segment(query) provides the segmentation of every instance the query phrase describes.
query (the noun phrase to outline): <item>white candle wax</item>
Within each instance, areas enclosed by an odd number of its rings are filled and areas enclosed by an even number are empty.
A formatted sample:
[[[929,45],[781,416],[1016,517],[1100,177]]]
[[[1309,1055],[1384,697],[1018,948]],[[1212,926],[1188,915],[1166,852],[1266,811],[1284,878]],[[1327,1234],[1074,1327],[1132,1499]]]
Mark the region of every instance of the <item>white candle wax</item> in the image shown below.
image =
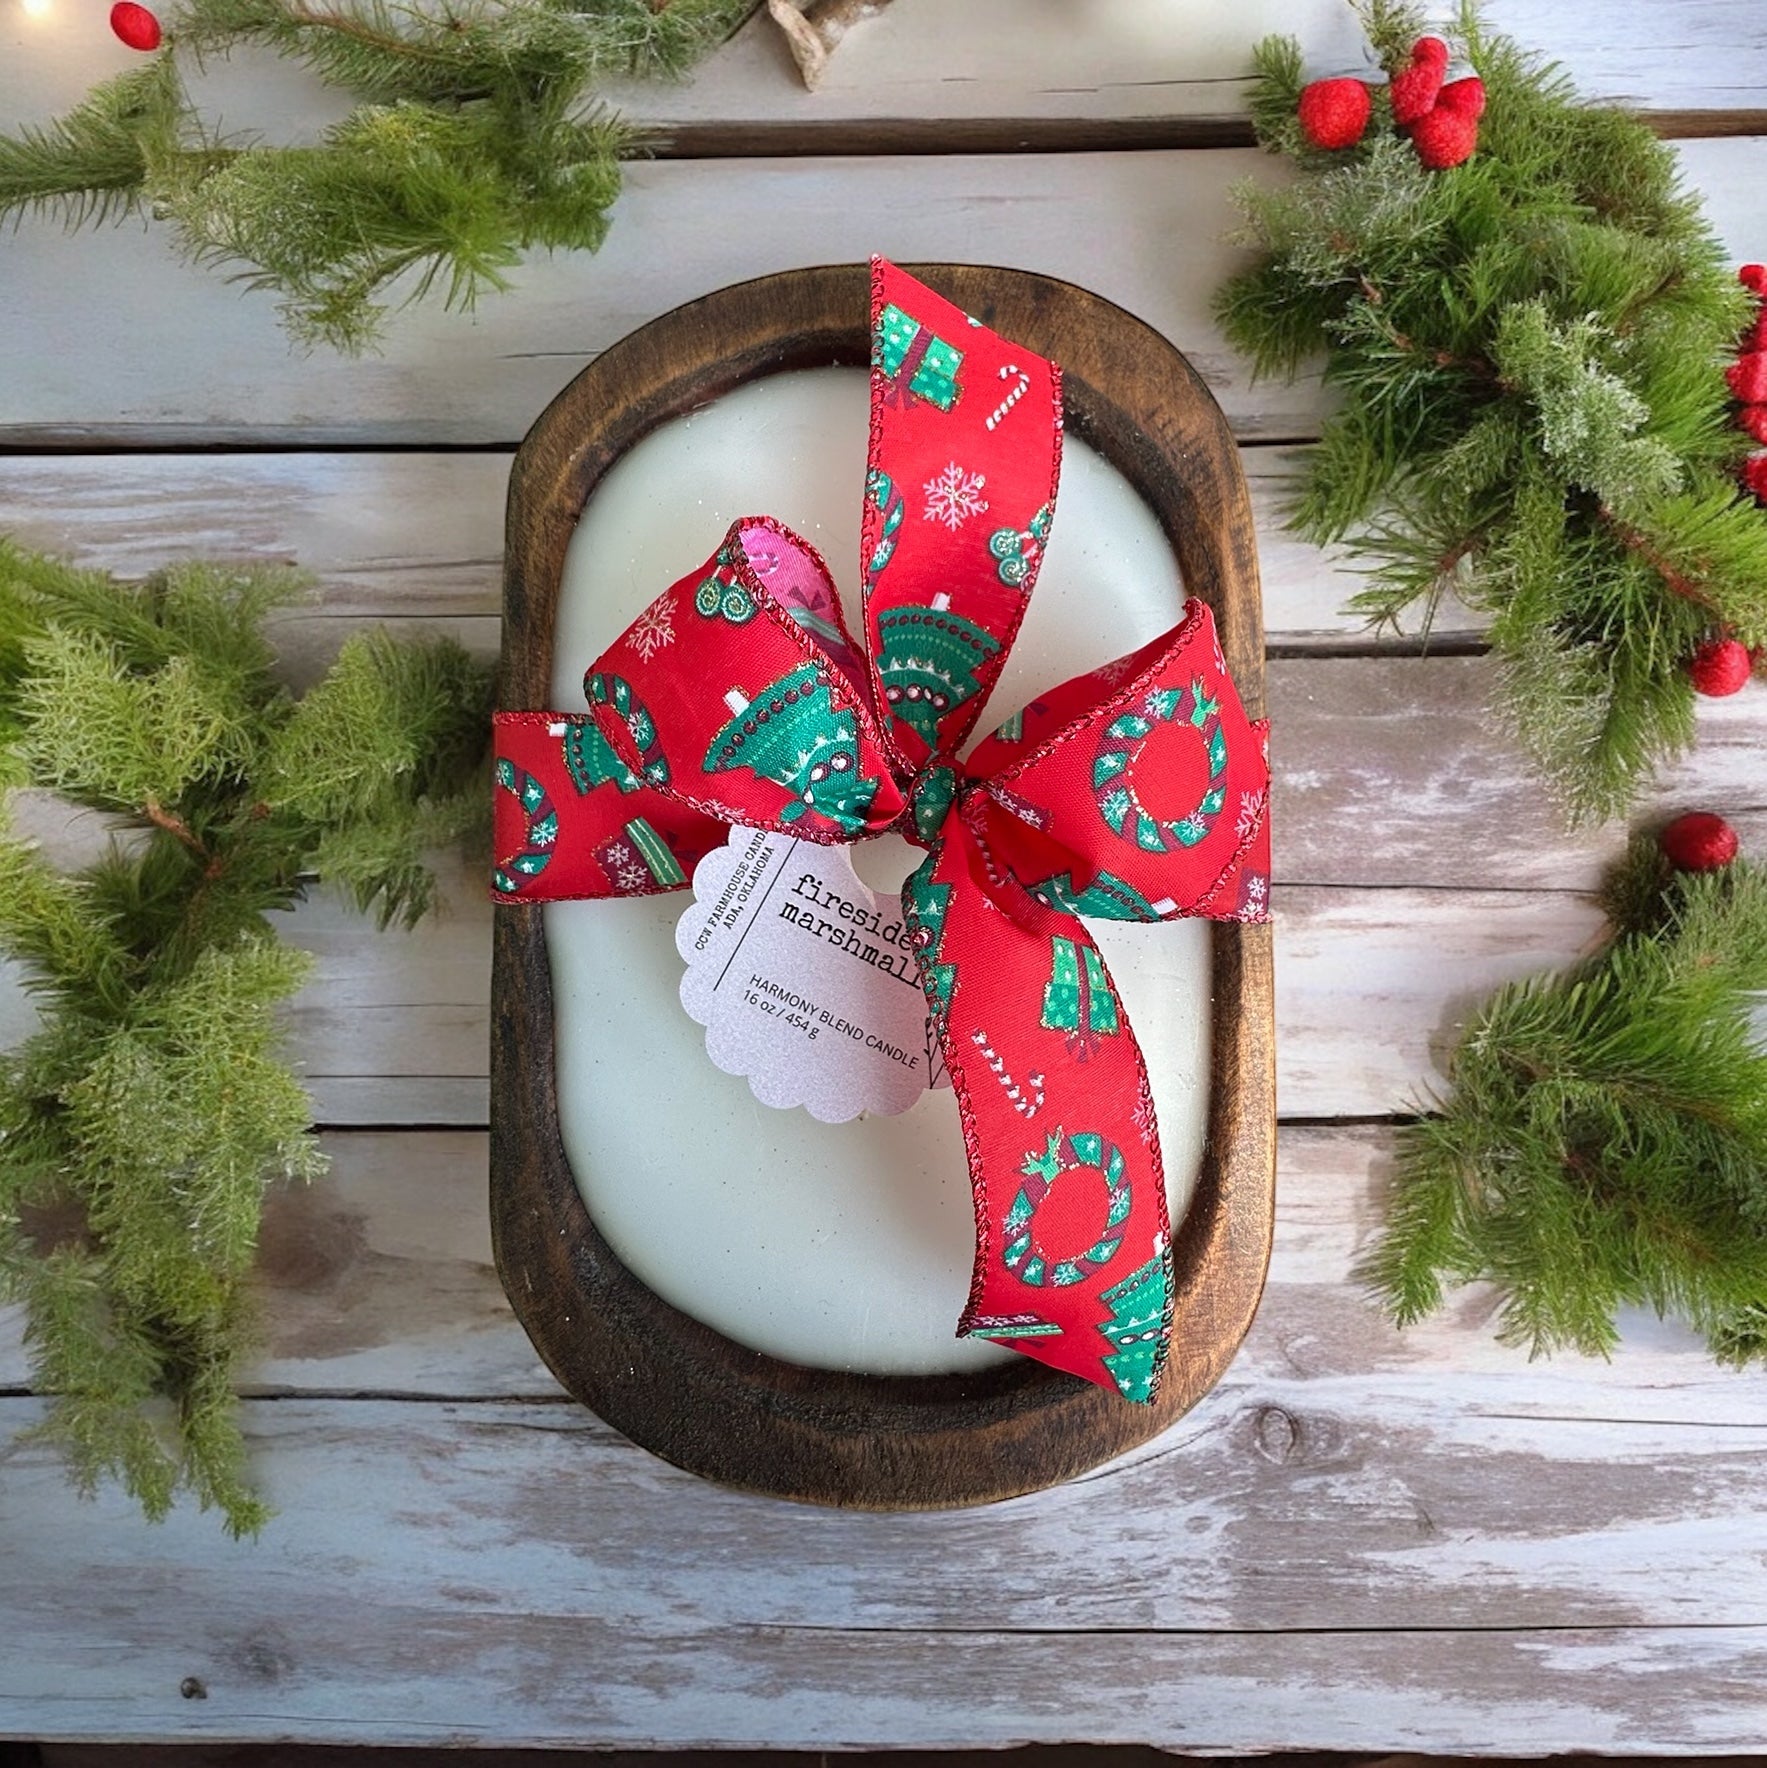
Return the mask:
[[[672,933],[691,898],[679,892],[644,898],[549,905],[544,914],[553,981],[561,1138],[589,1212],[620,1259],[666,1300],[744,1344],[802,1364],[891,1374],[967,1369],[1004,1360],[1015,1353],[952,1333],[969,1291],[975,1236],[958,1114],[950,1090],[931,1092],[903,1115],[832,1125],[756,1103],[745,1081],[715,1070],[677,994],[682,968]],[[867,375],[855,368],[785,374],[750,384],[648,436],[606,474],[585,509],[567,555],[556,630],[553,704],[584,708],[583,671],[662,589],[704,562],[737,516],[771,513],[807,538],[826,558],[857,632],[858,541],[867,433]],[[1024,624],[981,724],[985,730],[1057,682],[1130,651],[1175,623],[1183,595],[1175,560],[1154,516],[1115,469],[1073,436],[1066,439],[1055,526]],[[1147,1058],[1175,1223],[1186,1207],[1203,1148],[1208,1100],[1210,944],[1206,922],[1152,926],[1090,921]],[[897,836],[854,847],[856,868],[874,889],[893,891],[922,856]]]

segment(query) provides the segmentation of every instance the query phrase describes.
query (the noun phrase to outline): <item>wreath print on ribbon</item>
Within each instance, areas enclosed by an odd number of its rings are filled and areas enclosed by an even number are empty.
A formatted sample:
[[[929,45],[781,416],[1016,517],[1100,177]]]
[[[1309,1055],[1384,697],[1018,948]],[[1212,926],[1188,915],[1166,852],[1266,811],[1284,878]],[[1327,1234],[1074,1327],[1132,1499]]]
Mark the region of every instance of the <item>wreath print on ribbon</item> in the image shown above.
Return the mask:
[[[1073,1285],[1107,1265],[1119,1251],[1132,1203],[1132,1189],[1122,1151],[1097,1132],[1083,1132],[1070,1137],[1059,1130],[1052,1133],[1043,1152],[1029,1152],[1021,1169],[1026,1177],[1005,1220],[1004,1266],[1029,1287]],[[1088,1248],[1058,1258],[1035,1229],[1038,1212],[1056,1186],[1070,1174],[1101,1173],[1109,1199],[1103,1230]]]
[[[1182,690],[1157,690],[1149,694],[1143,713],[1126,713],[1109,724],[1093,765],[1092,782],[1101,815],[1112,831],[1146,852],[1157,853],[1201,843],[1225,804],[1225,789],[1219,784],[1228,766],[1228,745],[1220,726],[1220,709],[1199,677]],[[1148,812],[1136,793],[1131,772],[1149,738],[1160,725],[1182,720],[1201,734],[1208,760],[1209,780],[1194,810],[1179,818],[1162,819]]]
[[[505,903],[636,895],[677,887],[736,824],[830,844],[895,832],[926,853],[901,892],[903,926],[960,1117],[978,1228],[971,1289],[957,1326],[1141,1403],[1155,1398],[1168,1345],[1173,1282],[1165,1178],[1147,1069],[1119,993],[1083,920],[1267,919],[1269,847],[1265,725],[1249,718],[1223,662],[1207,604],[1192,599],[1175,625],[1126,657],[1045,690],[965,753],[1022,622],[1052,535],[1062,427],[1060,370],[1018,341],[1008,342],[892,265],[873,265],[871,427],[859,552],[863,619],[850,629],[826,566],[809,544],[768,516],[735,521],[712,557],[650,604],[697,608],[663,643],[640,647],[623,635],[587,670],[584,711],[498,713],[495,895]],[[981,541],[963,522],[905,520],[902,488],[932,482],[959,461],[996,510],[1035,513]],[[1162,728],[1195,732],[1203,757],[1149,739]],[[1002,421],[1000,387],[1016,392]]]

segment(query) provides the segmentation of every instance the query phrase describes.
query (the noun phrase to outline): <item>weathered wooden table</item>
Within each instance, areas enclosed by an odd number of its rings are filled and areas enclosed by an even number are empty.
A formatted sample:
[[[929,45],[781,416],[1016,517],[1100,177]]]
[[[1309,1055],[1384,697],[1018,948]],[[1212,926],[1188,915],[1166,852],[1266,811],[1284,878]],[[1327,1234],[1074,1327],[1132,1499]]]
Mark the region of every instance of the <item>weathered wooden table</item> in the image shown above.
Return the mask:
[[[187,270],[139,227],[75,238],[33,225],[0,241],[0,530],[125,571],[190,551],[300,559],[320,577],[320,602],[281,631],[296,676],[365,620],[454,633],[494,649],[502,491],[511,447],[545,402],[596,350],[675,302],[758,272],[869,253],[1012,263],[1084,282],[1161,327],[1209,374],[1240,435],[1261,511],[1275,725],[1282,1151],[1276,1253],[1263,1312],[1227,1380],[1166,1439],[1069,1487],[976,1513],[895,1517],[806,1511],[715,1490],[656,1462],[562,1399],[511,1320],[490,1265],[485,1218],[488,922],[476,879],[457,874],[445,918],[412,936],[382,935],[325,900],[292,917],[322,971],[294,1015],[335,1173],[271,1203],[263,1249],[272,1338],[245,1406],[258,1469],[281,1514],[254,1546],[188,1510],[151,1529],[114,1495],[82,1507],[47,1454],[10,1441],[38,1413],[11,1323],[0,1336],[0,1735],[824,1747],[1092,1739],[1218,1752],[1309,1746],[1503,1752],[1749,1750],[1767,1733],[1767,1378],[1719,1372],[1682,1333],[1639,1319],[1614,1363],[1527,1361],[1492,1344],[1486,1295],[1403,1337],[1381,1322],[1352,1274],[1379,1217],[1393,1119],[1428,1081],[1438,1040],[1489,985],[1575,954],[1599,924],[1587,892],[1622,831],[1569,838],[1482,709],[1493,675],[1476,634],[1375,642],[1336,612],[1350,585],[1276,522],[1285,451],[1316,429],[1317,388],[1251,384],[1208,321],[1234,181],[1261,172],[1238,114],[1248,42],[1267,27],[1342,40],[1345,15],[1327,0],[1170,5],[1140,0],[901,0],[848,39],[820,96],[795,91],[777,42],[755,23],[686,90],[633,94],[633,108],[678,128],[670,155],[634,168],[605,251],[535,262],[476,318],[407,314],[378,360],[291,356],[266,302]],[[1584,86],[1655,113],[1738,258],[1767,254],[1767,16],[1757,0],[1500,0],[1496,19],[1568,61]],[[0,13],[0,122],[48,116],[123,59],[95,6],[31,15]],[[1719,805],[1767,850],[1767,696],[1704,705],[1699,753],[1663,785],[1662,803]],[[322,95],[246,64],[216,75],[223,109],[273,128],[330,113]]]

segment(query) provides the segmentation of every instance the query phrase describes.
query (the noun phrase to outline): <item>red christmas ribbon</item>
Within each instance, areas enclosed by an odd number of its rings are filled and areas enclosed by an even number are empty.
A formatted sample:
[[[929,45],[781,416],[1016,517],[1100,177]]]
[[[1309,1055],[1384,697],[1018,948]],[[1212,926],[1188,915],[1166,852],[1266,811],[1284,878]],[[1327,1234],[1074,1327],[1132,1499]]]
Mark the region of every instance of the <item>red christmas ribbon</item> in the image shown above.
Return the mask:
[[[862,542],[865,644],[849,635],[827,567],[809,544],[769,517],[738,520],[711,561],[667,590],[587,671],[588,713],[512,712],[497,715],[496,895],[512,902],[619,896],[678,889],[735,823],[831,844],[896,830],[929,854],[903,888],[903,912],[959,1106],[975,1203],[978,1243],[970,1294],[958,1327],[1145,1402],[1154,1398],[1167,1347],[1173,1282],[1164,1177],[1146,1068],[1104,961],[1079,918],[1266,920],[1269,871],[1267,725],[1248,720],[1225,666],[1207,605],[1191,599],[1175,628],[1128,656],[1054,688],[958,759],[1011,647],[1034,585],[1054,510],[1063,419],[1059,369],[994,333],[892,265],[874,262],[871,433]]]

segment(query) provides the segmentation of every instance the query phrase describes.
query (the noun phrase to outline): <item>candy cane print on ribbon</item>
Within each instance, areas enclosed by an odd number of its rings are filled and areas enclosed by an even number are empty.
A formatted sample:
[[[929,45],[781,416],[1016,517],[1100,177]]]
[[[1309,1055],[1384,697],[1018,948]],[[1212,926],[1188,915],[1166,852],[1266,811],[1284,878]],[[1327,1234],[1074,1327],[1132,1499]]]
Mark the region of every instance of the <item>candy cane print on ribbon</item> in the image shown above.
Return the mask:
[[[1081,916],[1153,922],[1179,914],[1264,918],[1243,878],[1266,870],[1268,760],[1220,656],[1208,605],[1199,601],[1131,657],[1045,687],[997,735],[966,745],[1016,637],[1052,529],[1062,429],[1060,370],[881,262],[872,281],[876,338],[860,564],[865,596],[862,642],[845,625],[832,579],[812,546],[766,515],[738,518],[711,559],[665,591],[685,613],[667,646],[617,641],[589,666],[586,713],[514,711],[498,714],[497,900],[529,903],[636,894],[675,886],[738,825],[831,845],[897,832],[926,853],[902,895],[902,923],[957,1105],[977,1224],[975,1264],[957,1332],[991,1339],[1141,1403],[1154,1398],[1166,1345],[1172,1270],[1165,1179],[1145,1060]],[[902,487],[923,485],[955,461],[986,492],[997,527],[904,519]],[[1031,382],[989,430],[982,420],[1023,375]],[[1246,805],[1239,823],[1218,807]]]
[[[1002,366],[999,372],[1000,381],[1016,378],[1016,384],[985,421],[985,429],[993,431],[1024,395],[1030,385],[1030,376],[1020,369],[1016,362]]]
[[[657,727],[650,714],[626,680],[609,672],[591,671],[585,678],[585,691],[590,703],[611,705],[624,721],[639,755],[639,774],[653,786],[667,786],[670,779],[670,766],[659,745]]]
[[[1045,1075],[1034,1071],[1027,1074],[1026,1087],[1022,1088],[1011,1078],[1004,1061],[992,1047],[985,1032],[979,1026],[971,1032],[971,1037],[1014,1109],[1029,1120],[1035,1117],[1045,1102]]]
[[[511,896],[544,871],[550,862],[559,835],[559,818],[548,793],[537,778],[501,756],[495,767],[497,786],[517,798],[525,817],[525,832],[521,847],[492,870],[493,887],[500,893]]]

